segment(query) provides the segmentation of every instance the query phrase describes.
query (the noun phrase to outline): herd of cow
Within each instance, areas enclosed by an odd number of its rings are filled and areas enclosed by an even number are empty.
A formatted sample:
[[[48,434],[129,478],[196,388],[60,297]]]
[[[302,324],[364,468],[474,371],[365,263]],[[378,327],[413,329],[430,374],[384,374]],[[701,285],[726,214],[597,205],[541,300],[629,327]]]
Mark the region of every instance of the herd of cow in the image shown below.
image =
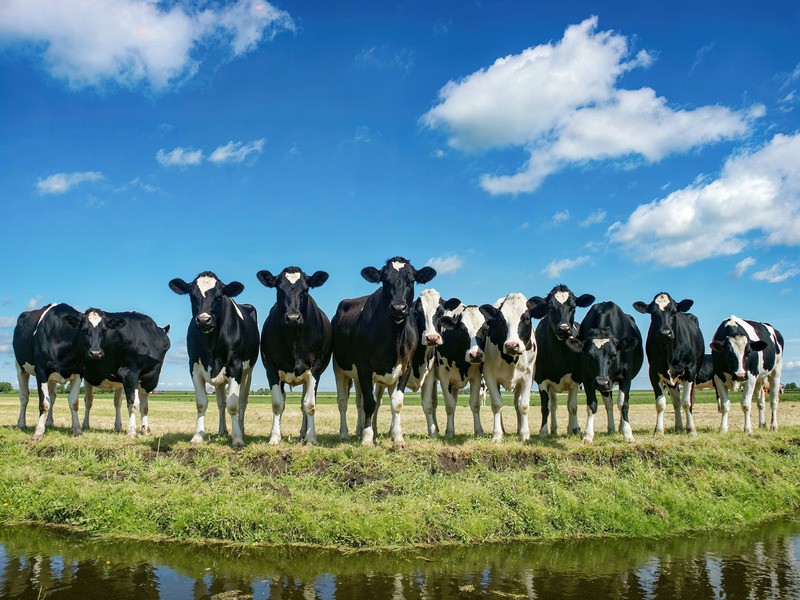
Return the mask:
[[[401,418],[405,389],[420,390],[429,436],[438,436],[435,385],[439,382],[447,413],[446,437],[454,436],[454,415],[459,391],[469,385],[475,435],[483,435],[480,418],[482,379],[491,399],[494,441],[503,437],[501,386],[513,393],[518,435],[524,441],[530,437],[528,415],[532,385],[535,380],[541,397],[541,435],[556,434],[557,394],[568,393],[569,433],[580,434],[577,413],[578,391],[583,386],[588,407],[583,441],[592,442],[598,391],[606,406],[609,433],[616,431],[611,388],[618,386],[619,429],[626,441],[634,440],[628,417],[631,382],[640,370],[646,352],[657,411],[656,432],[663,432],[667,394],[675,408],[675,431],[685,430],[694,434],[693,395],[696,386],[715,387],[722,416],[721,429],[727,431],[731,391],[743,388],[744,430],[751,431],[750,409],[753,397],[757,398],[760,426],[766,427],[765,390],[769,389],[772,429],[776,429],[783,349],[783,336],[769,324],[728,317],[718,327],[707,355],[697,318],[689,313],[693,300],[674,301],[667,293],[658,293],[650,303],[636,302],[632,307],[651,318],[645,345],[633,318],[612,302],[597,303],[591,294],[576,296],[564,285],[555,286],[545,298],[511,293],[492,304],[464,305],[457,297],[444,301],[434,289],[426,289],[415,299],[415,283],[426,284],[437,274],[430,266],[416,270],[407,259],[395,256],[380,269],[365,267],[360,273],[367,281],[381,286],[369,296],[343,300],[330,322],[308,291],[327,282],[328,274],[320,270],[309,276],[297,267],[288,267],[276,275],[263,269],[256,276],[263,285],[276,290],[277,298],[259,334],[255,307],[234,300],[245,288],[240,282],[222,283],[213,272],[203,272],[190,283],[178,278],[168,282],[173,292],[190,297],[192,316],[187,335],[189,366],[196,394],[197,418],[193,443],[203,442],[209,385],[214,388],[219,412],[219,435],[227,435],[226,411],[230,416],[232,446],[244,446],[244,419],[253,371],[260,350],[272,395],[273,422],[270,443],[279,444],[286,386],[303,385],[301,440],[317,444],[314,420],[317,386],[332,357],[340,416],[340,439],[349,439],[346,412],[350,389],[354,386],[358,413],[356,433],[366,445],[373,443],[378,408],[385,390],[391,401],[391,436],[395,445],[404,445]],[[94,387],[115,389],[116,431],[122,431],[121,398],[124,392],[129,412],[128,435],[137,435],[136,412],[141,411],[141,431],[148,433],[148,395],[155,389],[169,344],[168,327],[160,328],[150,317],[136,312],[109,313],[93,308],[82,313],[63,303],[21,313],[13,337],[20,393],[19,427],[25,428],[29,377],[36,376],[40,412],[33,439],[39,439],[51,423],[56,384],[68,384],[73,434],[88,427]],[[81,380],[85,387],[85,415],[82,427],[77,418]],[[575,322],[576,307],[590,307],[581,324]]]

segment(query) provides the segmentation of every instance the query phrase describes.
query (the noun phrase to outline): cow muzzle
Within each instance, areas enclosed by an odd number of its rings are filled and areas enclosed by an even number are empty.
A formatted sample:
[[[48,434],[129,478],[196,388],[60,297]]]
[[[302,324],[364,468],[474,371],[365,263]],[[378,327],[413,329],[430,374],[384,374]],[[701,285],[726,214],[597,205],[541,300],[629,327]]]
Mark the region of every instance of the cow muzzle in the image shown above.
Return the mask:
[[[195,319],[195,324],[198,330],[205,333],[212,331],[214,327],[213,323],[213,319],[211,315],[207,313],[200,313]]]
[[[442,336],[440,334],[433,332],[435,333],[429,333],[424,336],[424,345],[428,346],[441,345],[443,342]]]
[[[88,355],[89,358],[93,360],[98,360],[104,357],[104,352],[101,350],[89,350]]]
[[[734,374],[734,379],[737,381],[743,381],[746,379],[746,375],[747,375],[745,371],[739,371]]]
[[[303,321],[302,314],[298,312],[287,312],[284,317],[284,321],[287,325],[294,326],[298,326],[302,325]]]
[[[467,357],[467,362],[471,364],[479,364],[483,362],[484,356],[483,352],[478,348],[474,349],[468,350]]]
[[[390,309],[391,307],[392,319],[397,323],[402,323],[407,319],[408,315],[408,305],[405,303],[392,303]]]
[[[674,336],[674,332],[670,329],[661,329],[659,332],[662,337],[672,339]]]
[[[601,391],[605,391],[606,392],[610,391],[611,387],[611,380],[607,377],[596,377],[595,380],[596,387]]]
[[[557,328],[555,334],[557,338],[561,341],[565,341],[569,337],[570,329],[571,328],[569,323],[560,323]]]
[[[504,343],[504,349],[505,353],[510,355],[517,356],[521,355],[523,347],[520,342],[516,341],[509,341]]]

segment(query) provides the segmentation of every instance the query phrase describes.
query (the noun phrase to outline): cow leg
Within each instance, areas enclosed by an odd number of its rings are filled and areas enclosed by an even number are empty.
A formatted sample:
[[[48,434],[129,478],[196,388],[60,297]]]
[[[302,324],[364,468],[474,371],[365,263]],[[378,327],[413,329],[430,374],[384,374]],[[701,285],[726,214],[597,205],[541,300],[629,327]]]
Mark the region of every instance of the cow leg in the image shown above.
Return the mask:
[[[757,399],[757,405],[759,412],[759,428],[766,428],[766,413],[765,409],[766,403],[766,395],[764,391],[763,380],[757,380],[756,389],[754,395]]]
[[[18,383],[20,406],[20,412],[18,420],[17,427],[22,429],[26,429],[26,412],[29,401],[30,393],[29,386],[30,374],[28,373],[15,361]]]
[[[447,422],[445,434],[445,437],[452,439],[454,436],[454,416],[456,408],[458,395],[458,389],[453,386],[451,382],[448,382],[447,385],[442,387],[442,391],[445,399],[445,409]]]
[[[137,433],[136,417],[136,413],[140,408],[140,400],[138,386],[138,382],[135,381],[131,382],[125,382],[125,386],[124,388],[128,412],[128,420],[127,435],[131,438],[135,438]]]
[[[779,368],[773,369],[769,376],[770,388],[771,423],[769,428],[773,431],[777,431],[778,427],[778,412],[779,398],[781,381],[782,363]]]
[[[577,413],[578,407],[577,387],[571,386],[568,392],[568,400],[567,405],[569,416],[568,430],[570,434],[576,435],[580,435],[581,431],[579,425]],[[572,392],[574,387],[574,393]]]
[[[350,439],[346,418],[347,405],[350,391],[351,380],[334,363],[334,371],[337,393],[337,403],[340,416],[340,432],[339,434],[340,440],[346,441]]]
[[[215,387],[215,394],[219,417],[218,420],[218,436],[224,436],[228,435],[226,412],[226,403],[227,397],[226,390],[226,386],[224,383]]]
[[[656,426],[654,430],[654,434],[664,434],[664,413],[666,406],[666,399],[660,385],[658,374],[653,369],[649,369],[649,377],[653,391],[655,400],[655,404],[657,413]]]
[[[392,419],[391,435],[392,435],[394,446],[401,448],[405,446],[403,436],[401,418],[401,413],[404,403],[404,399],[403,384],[389,387],[391,401]]]
[[[382,402],[382,398],[386,387],[380,384],[376,384],[374,390],[375,400],[376,404],[372,419],[372,423],[373,431],[378,432],[377,421],[377,416]],[[393,431],[394,423],[394,417],[392,419],[389,431],[389,435],[391,436]],[[390,389],[390,398],[392,393]]]
[[[193,376],[193,383],[195,390],[197,414],[196,427],[194,435],[191,439],[191,443],[195,444],[202,443],[205,435],[205,414],[208,404],[208,397],[205,388],[205,380],[199,372],[199,369],[195,369]],[[219,390],[224,389],[224,385],[216,387],[217,397],[219,402]]]
[[[243,437],[245,432],[245,415],[249,401],[249,396],[252,377],[252,368],[244,368],[242,375],[242,383],[240,387],[238,420],[239,418],[239,426]]]
[[[502,414],[501,413],[503,406],[503,399],[496,381],[491,377],[486,377],[487,388],[490,395],[493,417],[493,427],[492,440],[498,442],[502,440],[503,436]]]
[[[78,417],[79,399],[80,378],[74,375],[69,379],[68,405],[70,410],[72,431],[74,436],[80,436],[82,433]]]
[[[435,377],[432,383],[431,402],[432,409],[433,423],[435,430],[438,436],[440,429],[438,424],[437,413],[438,407],[437,380]]]
[[[148,414],[149,412],[149,393],[144,390],[143,388],[139,387],[141,420],[141,426],[140,430],[143,435],[149,435],[150,431]]]
[[[480,418],[480,412],[482,400],[480,395],[481,387],[481,378],[479,376],[470,380],[470,397],[469,401],[473,416],[473,420],[474,434],[476,437],[484,434]]]
[[[376,408],[376,404],[371,376],[368,368],[363,367],[358,370],[357,390],[360,390],[363,404],[364,417],[363,422],[364,426],[361,434],[363,445],[374,445],[374,430],[372,424],[372,417]]]
[[[693,436],[697,435],[692,413],[693,411],[693,399],[694,383],[690,381],[684,383],[682,391],[681,404],[683,410],[686,423],[686,429],[687,433]]]
[[[618,398],[618,405],[621,414],[620,421],[620,430],[623,436],[624,441],[629,442],[634,442],[634,439],[631,426],[629,422],[629,402],[631,381],[620,383]]]
[[[714,375],[714,383],[718,398],[718,410],[721,414],[721,420],[720,431],[725,434],[728,430],[728,420],[731,403],[727,390],[721,379]]]
[[[583,443],[588,444],[592,443],[595,435],[594,426],[594,419],[598,406],[596,395],[596,391],[593,385],[589,383],[585,383],[585,390],[587,405],[587,420],[584,432]]]
[[[310,373],[308,381],[304,383],[302,405],[303,416],[306,422],[306,428],[304,437],[306,444],[316,445],[318,444],[315,427],[315,423],[314,419],[315,415],[316,397],[318,382]]]
[[[524,382],[515,388],[515,405],[517,409],[518,417],[518,433],[521,441],[524,442],[528,441],[530,437],[529,424],[529,414],[531,387],[531,382]]]
[[[90,412],[93,405],[94,393],[94,388],[88,381],[84,381],[84,418],[82,424],[82,429],[86,430],[90,428]]]
[[[550,434],[556,437],[558,429],[557,413],[558,397],[557,392],[553,387],[548,387],[547,389],[549,413],[550,419]],[[571,421],[571,412],[570,414],[570,423]]]
[[[36,370],[37,390],[39,397],[39,415],[32,439],[37,441],[42,439],[46,425],[46,414],[50,407],[51,401],[51,397],[49,394],[49,388],[47,380],[47,375],[44,371]]]
[[[51,400],[47,415],[46,422],[46,427],[52,427],[54,423],[54,406],[56,399],[57,394],[56,391],[57,386],[55,381],[48,382],[49,390],[49,395]]]
[[[749,434],[752,433],[751,414],[751,409],[752,399],[755,388],[755,377],[748,372],[747,378],[744,384],[743,398],[742,401],[742,408],[744,415],[744,432]]]
[[[231,443],[234,448],[240,448],[244,447],[243,433],[241,427],[239,418],[240,402],[242,382],[234,377],[229,380],[229,390],[226,405],[227,411],[231,418]]]
[[[433,408],[433,396],[435,393],[435,384],[436,378],[433,371],[434,367],[428,373],[423,383],[421,391],[421,399],[423,412],[426,416],[427,428],[427,435],[432,438],[438,437],[438,429],[435,423],[435,416]]]
[[[115,410],[115,425],[114,427],[116,432],[122,432],[121,407],[122,397],[123,391],[122,387],[114,390],[114,399],[113,399]]]
[[[550,407],[549,394],[547,389],[540,387],[539,386],[541,417],[540,437],[543,438],[547,437],[548,433],[547,425],[550,413]]]
[[[671,399],[674,410],[675,418],[675,432],[678,433],[683,431],[683,421],[681,413],[681,398],[680,393],[677,387],[668,388],[668,392]]]
[[[273,422],[270,436],[269,443],[275,445],[279,444],[281,440],[281,421],[285,406],[286,400],[283,388],[283,384],[280,380],[278,370],[273,365],[269,365],[266,370],[271,393],[272,402]]]
[[[614,405],[611,393],[607,395],[602,395],[607,413],[607,434],[614,434],[616,430],[614,415]]]

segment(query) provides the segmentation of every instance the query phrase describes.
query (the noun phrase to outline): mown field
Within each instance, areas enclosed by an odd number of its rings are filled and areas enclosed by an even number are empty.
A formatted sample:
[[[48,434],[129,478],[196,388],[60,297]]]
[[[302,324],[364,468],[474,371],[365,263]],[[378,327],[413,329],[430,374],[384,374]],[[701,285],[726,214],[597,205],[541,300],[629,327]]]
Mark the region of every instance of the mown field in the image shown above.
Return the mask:
[[[631,418],[636,444],[624,444],[620,434],[605,435],[605,408],[598,410],[596,442],[586,447],[577,436],[566,436],[566,407],[559,406],[559,437],[522,443],[509,434],[501,445],[470,436],[472,418],[464,397],[456,413],[456,439],[428,440],[418,396],[407,395],[403,415],[406,449],[394,450],[387,435],[389,408],[382,406],[375,448],[338,440],[338,413],[333,394],[321,394],[316,421],[320,447],[301,446],[297,438],[300,423],[299,396],[291,393],[283,419],[284,443],[277,448],[268,444],[272,417],[269,397],[251,397],[246,424],[246,447],[238,452],[229,447],[229,438],[211,435],[200,448],[189,444],[196,414],[192,394],[163,394],[150,397],[151,435],[131,439],[113,432],[113,405],[110,395],[97,395],[92,413],[92,429],[77,439],[70,434],[69,413],[63,398],[57,400],[55,425],[38,444],[30,441],[32,430],[17,430],[18,400],[14,394],[0,395],[0,523],[28,522],[65,525],[102,535],[243,543],[300,544],[362,548],[529,539],[557,539],[590,536],[664,536],[697,530],[731,528],[798,511],[800,500],[800,397],[786,393],[780,407],[781,430],[743,435],[741,409],[733,405],[728,435],[718,433],[719,418],[712,392],[699,393],[694,417],[700,434],[694,438],[668,431],[664,436],[654,437],[655,412],[650,391],[634,393]],[[531,409],[531,431],[539,430],[538,397]],[[216,406],[209,407],[206,429],[216,431]],[[490,432],[491,408],[482,410],[483,429]],[[506,426],[514,423],[512,405],[504,408]],[[352,433],[356,421],[353,405],[347,413]],[[37,410],[32,401],[27,422],[32,426]],[[668,405],[665,422],[671,430],[673,411]],[[585,424],[585,407],[579,406],[580,425]],[[445,422],[444,409],[439,407],[440,426]]]

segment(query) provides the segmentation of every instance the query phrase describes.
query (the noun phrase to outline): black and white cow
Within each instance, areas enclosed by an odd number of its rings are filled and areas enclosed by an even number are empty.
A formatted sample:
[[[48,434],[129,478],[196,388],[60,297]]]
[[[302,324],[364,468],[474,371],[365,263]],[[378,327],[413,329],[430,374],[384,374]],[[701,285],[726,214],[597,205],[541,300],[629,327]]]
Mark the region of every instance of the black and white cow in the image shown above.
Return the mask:
[[[625,441],[634,442],[628,415],[631,383],[642,367],[644,356],[641,334],[632,316],[625,314],[619,306],[612,302],[601,302],[591,307],[581,323],[578,339],[572,338],[566,342],[572,351],[579,351],[578,381],[583,384],[587,401],[587,422],[582,442],[591,443],[595,436],[594,419],[598,406],[596,392],[603,397],[607,412],[608,425],[607,430],[610,435],[615,429],[612,389],[616,384],[619,390],[617,403],[621,413],[619,429]]]
[[[281,440],[281,419],[286,402],[285,386],[303,385],[301,406],[303,416],[300,438],[313,445],[317,444],[315,421],[316,396],[320,378],[330,362],[331,356],[332,331],[329,319],[316,303],[308,290],[324,285],[329,276],[327,272],[317,271],[310,277],[298,267],[290,266],[282,270],[277,276],[266,270],[258,271],[257,278],[264,286],[276,289],[277,298],[264,323],[261,334],[261,358],[265,368],[272,395],[273,423],[270,439],[270,444],[279,444]]]
[[[205,433],[205,413],[209,402],[205,387],[207,383],[214,387],[219,411],[219,435],[227,435],[225,415],[226,406],[231,416],[231,442],[234,447],[243,447],[244,419],[252,377],[252,371],[258,356],[259,348],[259,337],[256,308],[248,304],[237,304],[233,299],[243,291],[245,285],[235,281],[228,284],[222,283],[214,273],[207,271],[199,274],[190,284],[179,278],[171,280],[168,287],[179,295],[190,294],[192,315],[187,334],[187,348],[189,356],[189,366],[195,390],[198,415],[192,443],[202,443]]]
[[[357,405],[360,394],[364,412],[363,417],[359,416],[359,422],[363,424],[362,444],[372,444],[374,439],[372,419],[376,406],[373,384],[388,387],[391,399],[393,443],[397,446],[404,446],[400,415],[403,404],[405,385],[411,373],[410,366],[412,356],[417,346],[419,333],[413,315],[414,283],[428,283],[437,273],[430,266],[417,270],[403,257],[394,257],[382,268],[366,267],[361,271],[362,277],[371,283],[380,283],[381,287],[370,295],[341,301],[332,322],[333,334],[333,359],[337,390],[337,400],[341,418],[340,435],[341,439],[349,439],[346,420],[347,401],[351,382],[356,382]]]
[[[127,430],[129,436],[136,437],[136,412],[141,410],[141,430],[145,435],[150,432],[148,420],[149,394],[157,387],[165,355],[170,347],[169,326],[160,328],[151,317],[137,312],[105,312],[96,308],[90,308],[79,316],[69,316],[64,319],[68,325],[80,331],[85,352],[82,373],[85,383],[85,415],[83,427],[89,428],[89,414],[93,401],[93,388],[111,389],[115,391],[115,430],[122,431],[120,408],[121,394],[116,393],[119,389],[124,393],[127,403],[129,420]],[[77,400],[74,404],[70,403],[73,431],[79,432]]]
[[[752,429],[750,414],[752,399],[755,393],[759,409],[759,427],[766,427],[765,400],[762,391],[764,383],[768,381],[771,410],[771,430],[778,430],[778,405],[784,346],[784,340],[780,332],[767,323],[746,320],[732,316],[722,322],[715,333],[711,345],[715,384],[720,400],[719,406],[722,412],[721,431],[727,431],[730,406],[729,393],[737,383],[743,384],[742,408],[744,413],[744,431],[750,433]]]
[[[517,432],[523,442],[530,438],[528,419],[530,396],[534,375],[537,347],[531,321],[533,308],[537,305],[532,299],[526,300],[524,294],[512,293],[500,299],[493,305],[485,304],[480,307],[480,312],[486,317],[487,338],[484,356],[483,374],[491,400],[493,415],[493,441],[501,441],[503,434],[502,416],[501,412],[503,401],[499,386],[503,386],[507,390],[513,391],[515,408],[517,415]]]
[[[485,324],[487,320],[477,305],[464,305],[459,302],[457,306],[448,310],[441,322],[443,341],[437,352],[437,375],[445,401],[447,423],[445,435],[449,438],[454,437],[454,416],[459,391],[469,383],[470,387],[470,397],[469,404],[473,414],[473,422],[474,436],[484,435],[480,419],[482,376],[487,330]],[[450,300],[446,306],[452,307]]]
[[[545,298],[536,296],[532,299],[536,305],[532,312],[533,317],[541,320],[536,328],[535,333],[538,350],[536,362],[535,379],[540,393],[542,418],[540,436],[545,437],[547,433],[548,415],[550,419],[550,434],[557,434],[557,393],[568,392],[569,433],[576,434],[580,433],[577,415],[577,398],[580,385],[575,379],[580,360],[579,356],[567,346],[567,340],[578,333],[574,321],[576,307],[586,308],[595,301],[594,295],[586,294],[576,297],[566,285],[556,285]]]
[[[15,364],[19,388],[20,410],[17,426],[22,429],[26,429],[26,412],[30,397],[29,384],[31,375],[35,375],[34,362],[34,333],[42,316],[52,305],[24,312],[19,315],[13,334],[13,340],[12,344],[15,356]],[[46,420],[45,427],[53,427],[53,409],[56,397],[56,381],[48,381],[48,395],[50,402]]]
[[[649,376],[656,400],[657,418],[655,433],[664,433],[663,415],[666,405],[665,395],[669,392],[675,411],[675,431],[682,431],[681,406],[685,415],[687,432],[695,435],[695,427],[692,414],[693,404],[693,390],[697,375],[702,365],[704,352],[704,342],[697,318],[688,312],[694,301],[687,298],[676,303],[666,292],[661,292],[648,304],[640,301],[633,304],[634,309],[643,314],[649,314],[651,319],[646,342],[646,352],[649,364]]]
[[[41,309],[21,314],[14,335],[13,343],[20,381],[21,414],[18,423],[21,427],[25,427],[23,403],[27,406],[28,398],[28,383],[31,370],[36,377],[39,400],[39,416],[33,436],[34,441],[41,439],[47,426],[46,413],[50,414],[49,421],[52,425],[52,415],[50,411],[54,398],[55,384],[69,384],[69,404],[77,406],[81,381],[84,353],[82,339],[77,330],[66,322],[72,317],[79,317],[80,313],[69,305],[61,303],[49,305]],[[80,429],[73,420],[73,434],[80,435]]]

